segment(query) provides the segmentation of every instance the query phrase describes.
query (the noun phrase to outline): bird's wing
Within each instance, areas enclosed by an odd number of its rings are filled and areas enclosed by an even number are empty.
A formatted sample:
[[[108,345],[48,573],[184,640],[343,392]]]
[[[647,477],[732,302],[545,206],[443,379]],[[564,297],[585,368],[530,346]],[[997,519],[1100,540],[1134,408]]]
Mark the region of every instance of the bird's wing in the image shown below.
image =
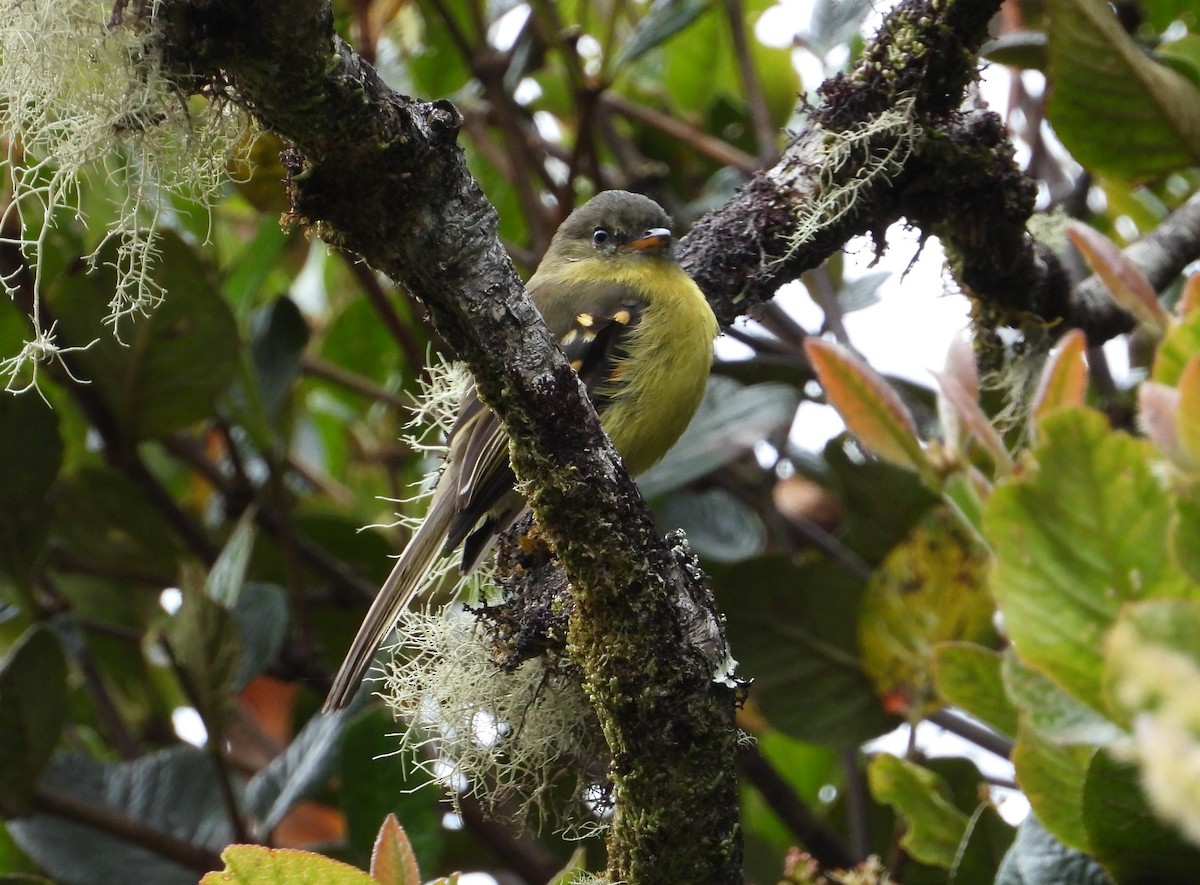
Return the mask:
[[[595,312],[577,314],[567,332],[559,340],[567,358],[587,387],[595,408],[602,414],[609,398],[612,383],[618,380],[621,362],[624,357],[631,334],[640,321],[643,304],[631,298],[603,313]]]
[[[333,682],[323,709],[327,712],[346,706],[356,693],[375,652],[422,587],[436,557],[463,544],[462,572],[469,572],[484,558],[497,537],[523,513],[526,505],[513,490],[515,479],[509,462],[507,437],[494,413],[478,399],[473,388],[467,394],[449,438],[447,460],[427,514],[373,602]],[[588,388],[597,410],[603,412],[610,384],[617,379],[628,338],[640,319],[642,304],[626,295],[623,299],[609,298],[592,313],[580,313],[569,319],[559,341],[567,357]]]

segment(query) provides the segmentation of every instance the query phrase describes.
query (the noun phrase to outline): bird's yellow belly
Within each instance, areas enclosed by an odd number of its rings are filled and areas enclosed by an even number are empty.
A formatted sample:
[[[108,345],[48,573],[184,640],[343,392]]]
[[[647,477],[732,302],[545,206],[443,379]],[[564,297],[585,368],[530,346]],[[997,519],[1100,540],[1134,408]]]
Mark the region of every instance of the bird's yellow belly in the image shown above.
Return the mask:
[[[712,313],[699,291],[694,289],[696,303],[681,311],[679,304],[669,305],[652,304],[633,333],[636,339],[626,351],[631,354],[621,366],[621,381],[601,421],[631,473],[639,475],[662,458],[687,427],[703,396],[712,360],[712,341],[717,329]],[[661,311],[660,317],[649,316],[652,311]]]

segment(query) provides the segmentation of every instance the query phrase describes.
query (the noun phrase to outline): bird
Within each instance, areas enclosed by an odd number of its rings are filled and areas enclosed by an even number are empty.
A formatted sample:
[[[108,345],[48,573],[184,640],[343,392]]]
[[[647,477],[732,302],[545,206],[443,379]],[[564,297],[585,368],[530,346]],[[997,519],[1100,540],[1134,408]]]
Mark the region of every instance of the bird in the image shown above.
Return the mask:
[[[659,461],[687,427],[703,396],[720,325],[701,290],[674,258],[670,217],[655,200],[626,190],[602,191],[567,215],[525,288],[571,364],[585,384],[603,426],[630,473],[637,476]],[[506,434],[495,415],[470,388],[447,438],[447,454],[431,496],[429,509],[374,600],[334,680],[322,710],[330,712],[346,707],[356,694],[377,649],[422,587],[436,560],[462,547],[461,572],[466,574],[480,564],[497,538],[523,514],[527,506],[515,487]]]

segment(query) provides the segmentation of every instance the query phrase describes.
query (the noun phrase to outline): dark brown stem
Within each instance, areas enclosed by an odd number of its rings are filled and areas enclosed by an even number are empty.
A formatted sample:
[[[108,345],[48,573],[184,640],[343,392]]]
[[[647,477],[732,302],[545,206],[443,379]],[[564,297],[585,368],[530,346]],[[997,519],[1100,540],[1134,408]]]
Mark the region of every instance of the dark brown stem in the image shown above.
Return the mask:
[[[754,745],[745,745],[739,750],[738,761],[742,772],[772,810],[799,841],[825,868],[849,868],[855,864],[855,860],[836,833],[821,822],[803,800]]]
[[[233,788],[232,775],[224,754],[224,739],[217,726],[208,715],[209,711],[189,673],[179,660],[170,639],[164,634],[159,635],[159,643],[167,657],[178,682],[189,702],[200,717],[207,733],[205,751],[213,763],[217,783],[236,842],[247,842],[251,839],[242,816],[240,806]]]
[[[409,367],[415,371],[425,363],[424,349],[409,327],[400,317],[375,273],[358,258],[342,251],[346,264],[358,280],[368,300],[403,353]]]
[[[701,154],[722,164],[731,166],[747,173],[753,172],[760,167],[757,159],[694,126],[639,104],[612,92],[605,92],[601,98],[602,103],[609,109],[638,122],[656,129],[678,140]]]
[[[340,561],[331,557],[306,537],[293,532],[287,537],[297,557],[340,591],[352,597],[369,600],[374,598],[376,588],[374,584],[363,579]],[[247,490],[228,477],[207,457],[202,448],[193,440],[181,434],[177,434],[163,440],[164,446],[170,454],[186,463],[200,474],[220,493],[229,498],[240,499]],[[255,524],[277,539],[281,539],[286,531],[283,523],[271,507],[260,501],[255,514]]]

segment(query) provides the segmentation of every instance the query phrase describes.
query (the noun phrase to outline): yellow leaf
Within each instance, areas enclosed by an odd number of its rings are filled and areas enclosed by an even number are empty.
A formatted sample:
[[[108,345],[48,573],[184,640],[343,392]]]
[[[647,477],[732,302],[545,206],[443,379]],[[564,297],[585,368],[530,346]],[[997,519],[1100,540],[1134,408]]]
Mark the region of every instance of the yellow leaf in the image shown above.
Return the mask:
[[[994,606],[985,586],[989,556],[980,542],[947,508],[936,508],[924,517],[901,544],[894,548],[870,579],[860,612],[858,632],[864,667],[881,696],[904,696],[915,713],[937,705],[933,698],[934,645],[951,640],[978,642],[987,645],[991,638]]]

